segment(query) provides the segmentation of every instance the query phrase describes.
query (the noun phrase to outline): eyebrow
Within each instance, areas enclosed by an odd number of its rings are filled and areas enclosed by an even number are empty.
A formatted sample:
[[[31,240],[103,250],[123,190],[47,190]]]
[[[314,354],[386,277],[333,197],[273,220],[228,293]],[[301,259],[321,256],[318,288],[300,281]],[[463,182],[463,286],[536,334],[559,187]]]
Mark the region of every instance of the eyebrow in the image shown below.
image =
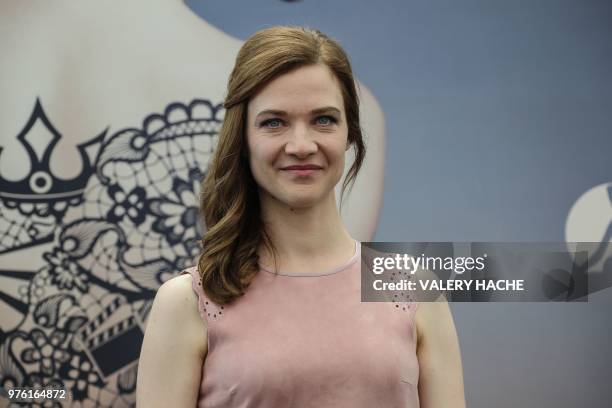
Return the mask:
[[[324,113],[328,113],[332,112],[340,115],[341,111],[335,107],[331,106],[328,106],[320,108],[314,109],[309,112],[313,115]],[[280,116],[287,116],[287,112],[282,110],[267,109],[258,113],[255,118],[257,119],[261,115],[268,114]]]

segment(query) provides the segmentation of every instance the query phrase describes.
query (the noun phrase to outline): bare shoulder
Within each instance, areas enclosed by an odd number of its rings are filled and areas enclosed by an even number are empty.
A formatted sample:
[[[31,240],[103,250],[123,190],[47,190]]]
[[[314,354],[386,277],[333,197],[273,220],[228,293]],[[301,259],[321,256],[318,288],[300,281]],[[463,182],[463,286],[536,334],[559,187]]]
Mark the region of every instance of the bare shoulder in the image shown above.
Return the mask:
[[[137,406],[155,407],[178,406],[196,406],[202,368],[206,354],[207,337],[206,324],[199,314],[197,296],[192,287],[192,279],[190,275],[179,275],[162,284],[156,294],[146,326],[145,334],[141,349],[137,381]]]
[[[180,307],[188,305],[193,305],[197,307],[197,297],[192,288],[192,276],[188,274],[182,274],[174,277],[168,280],[159,287],[155,298],[155,302],[168,308]]]
[[[452,332],[455,330],[450,309],[444,293],[434,290],[423,290],[418,282],[425,282],[438,279],[437,275],[431,271],[426,269],[419,269],[415,275],[418,289],[416,297],[419,302],[415,317],[415,324],[417,332],[417,338],[421,341],[433,336],[440,335],[444,332]]]
[[[415,325],[417,329],[417,352],[420,373],[418,390],[421,406],[433,407],[466,408],[465,400],[461,357],[461,353],[456,329],[448,302],[442,292],[433,291],[422,293],[423,301],[419,302],[415,317]],[[418,279],[438,279],[436,275],[430,271],[424,270],[417,273]]]
[[[191,347],[196,347],[198,351],[202,356],[206,354],[206,338],[207,330],[206,323],[199,314],[198,305],[198,298],[192,287],[192,276],[188,274],[184,274],[173,277],[160,286],[156,294],[147,326],[153,325],[156,332],[173,333],[175,338],[177,333],[185,333],[185,341],[193,341]]]
[[[192,276],[186,273],[181,275],[178,275],[168,280],[159,287],[157,294],[157,296],[161,296],[165,298],[174,298],[176,297],[167,295],[180,295],[184,296],[197,304],[197,295],[193,292],[192,283]]]

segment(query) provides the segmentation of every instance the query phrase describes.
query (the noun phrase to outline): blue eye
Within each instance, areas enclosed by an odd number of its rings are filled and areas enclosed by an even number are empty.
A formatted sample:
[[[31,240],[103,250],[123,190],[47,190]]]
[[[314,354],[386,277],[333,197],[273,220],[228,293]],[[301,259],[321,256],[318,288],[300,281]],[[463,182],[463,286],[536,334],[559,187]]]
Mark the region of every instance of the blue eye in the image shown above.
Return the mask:
[[[280,127],[282,123],[283,122],[279,119],[273,118],[275,119],[270,119],[266,120],[260,124],[261,127],[276,128]]]
[[[317,123],[324,126],[328,126],[337,122],[335,118],[331,116],[326,116],[321,116],[316,119]],[[323,119],[323,121],[320,120]]]

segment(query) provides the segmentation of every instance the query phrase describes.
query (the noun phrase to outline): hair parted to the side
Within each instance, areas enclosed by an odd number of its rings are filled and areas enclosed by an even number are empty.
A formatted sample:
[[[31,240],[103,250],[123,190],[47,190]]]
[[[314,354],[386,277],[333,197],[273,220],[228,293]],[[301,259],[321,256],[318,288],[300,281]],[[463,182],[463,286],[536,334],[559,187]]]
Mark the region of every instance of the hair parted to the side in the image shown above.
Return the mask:
[[[240,49],[228,82],[227,95],[224,103],[225,115],[219,135],[218,144],[202,184],[200,200],[200,210],[207,228],[202,240],[202,252],[199,258],[198,265],[202,288],[211,300],[219,304],[226,304],[243,294],[249,283],[258,271],[258,248],[262,242],[274,256],[275,266],[277,253],[269,236],[265,230],[261,214],[257,185],[250,171],[245,131],[248,102],[259,90],[276,77],[298,67],[315,64],[324,64],[332,71],[339,83],[343,97],[348,129],[348,143],[353,147],[355,159],[343,183],[340,200],[340,208],[346,188],[350,185],[349,192],[362,165],[366,149],[363,139],[359,116],[359,104],[355,81],[347,55],[338,43],[319,31],[305,27],[277,26],[259,31],[249,38]]]

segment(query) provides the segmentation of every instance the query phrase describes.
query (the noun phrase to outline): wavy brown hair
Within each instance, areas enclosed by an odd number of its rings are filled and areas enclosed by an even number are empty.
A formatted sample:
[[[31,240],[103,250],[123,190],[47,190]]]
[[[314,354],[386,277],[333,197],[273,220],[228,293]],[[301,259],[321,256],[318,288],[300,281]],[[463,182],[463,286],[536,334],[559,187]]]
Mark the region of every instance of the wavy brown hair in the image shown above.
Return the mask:
[[[255,94],[273,79],[298,67],[315,64],[323,64],[329,67],[339,82],[343,98],[348,127],[348,143],[354,148],[355,158],[343,183],[340,202],[341,207],[345,190],[350,184],[351,188],[364,160],[366,149],[363,140],[359,116],[359,104],[355,81],[347,55],[338,43],[319,31],[304,27],[278,26],[261,30],[249,38],[240,49],[228,82],[227,95],[224,102],[225,114],[217,146],[201,188],[200,209],[207,228],[202,240],[202,252],[199,258],[198,267],[203,289],[209,298],[216,303],[225,304],[242,295],[258,269],[258,248],[262,242],[274,256],[275,266],[277,253],[262,220],[257,186],[250,170],[246,140],[245,129],[248,102]]]

